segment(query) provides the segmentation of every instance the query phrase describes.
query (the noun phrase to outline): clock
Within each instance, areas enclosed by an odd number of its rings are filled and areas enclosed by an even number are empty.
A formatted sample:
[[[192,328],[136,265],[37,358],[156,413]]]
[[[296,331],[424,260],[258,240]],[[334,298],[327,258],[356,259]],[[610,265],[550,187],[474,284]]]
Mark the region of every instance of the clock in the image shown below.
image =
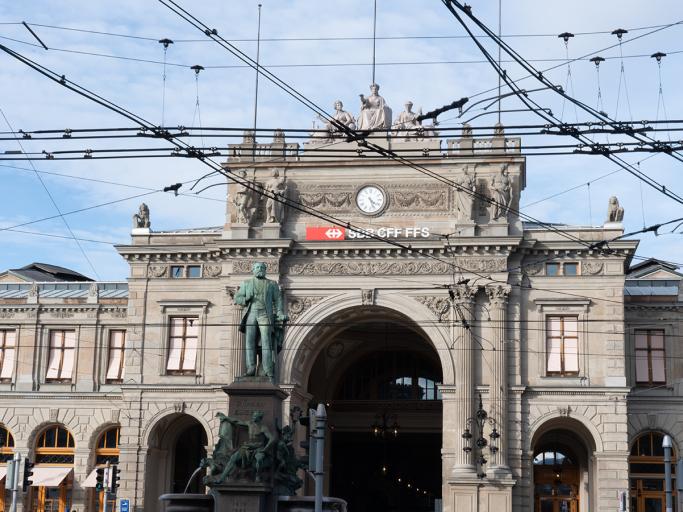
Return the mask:
[[[365,185],[356,193],[356,203],[361,212],[368,214],[375,214],[381,211],[386,205],[386,199],[384,191],[377,186],[373,185]]]

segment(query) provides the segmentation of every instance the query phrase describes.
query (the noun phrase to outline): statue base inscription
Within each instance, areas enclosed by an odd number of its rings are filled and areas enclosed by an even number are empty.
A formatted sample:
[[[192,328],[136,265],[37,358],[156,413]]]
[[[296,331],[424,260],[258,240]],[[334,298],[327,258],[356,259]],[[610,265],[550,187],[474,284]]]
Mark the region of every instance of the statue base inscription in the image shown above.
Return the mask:
[[[270,377],[238,377],[233,384],[222,387],[223,391],[228,395],[228,416],[243,420],[249,420],[253,412],[257,410],[265,412],[263,422],[275,431],[275,422],[282,426],[282,403],[287,396],[285,392],[271,382]]]
[[[240,482],[232,482],[214,486],[210,492],[214,499],[215,507],[214,512],[276,512],[277,508],[277,501],[274,499],[271,486],[260,483]]]

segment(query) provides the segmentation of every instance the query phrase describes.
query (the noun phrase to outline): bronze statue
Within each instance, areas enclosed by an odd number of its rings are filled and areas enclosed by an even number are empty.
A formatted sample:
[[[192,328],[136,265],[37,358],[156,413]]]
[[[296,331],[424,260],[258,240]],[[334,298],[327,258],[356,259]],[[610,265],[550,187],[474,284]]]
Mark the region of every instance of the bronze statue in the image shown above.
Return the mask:
[[[245,334],[246,370],[246,376],[253,376],[257,374],[256,348],[260,344],[260,374],[273,378],[277,353],[281,347],[284,334],[284,327],[287,317],[284,313],[282,295],[277,282],[266,278],[266,264],[262,262],[255,262],[252,268],[253,277],[242,283],[234,298],[235,303],[245,307],[239,330]]]

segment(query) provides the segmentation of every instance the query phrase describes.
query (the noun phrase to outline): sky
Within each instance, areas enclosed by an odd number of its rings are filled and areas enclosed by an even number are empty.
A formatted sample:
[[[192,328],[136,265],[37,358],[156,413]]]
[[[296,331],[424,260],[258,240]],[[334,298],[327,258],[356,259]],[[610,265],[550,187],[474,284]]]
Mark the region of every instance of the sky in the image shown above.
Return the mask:
[[[0,3],[0,43],[156,124],[172,126],[215,126],[245,128],[253,124],[254,72],[158,1],[121,0],[117,2],[34,0]],[[161,230],[223,225],[225,218],[225,187],[215,187],[195,196],[153,192],[175,182],[192,182],[207,172],[197,160],[165,159],[70,160],[0,161],[3,200],[0,205],[0,271],[38,261],[64,266],[103,280],[125,280],[129,269],[112,244],[130,242],[131,217],[142,200],[150,206],[152,229]],[[598,73],[589,58],[598,54],[606,59],[598,68],[602,110],[620,121],[681,119],[683,65],[683,3],[676,0],[656,0],[648,3],[625,0],[584,1],[502,0],[502,31],[505,41],[540,70],[555,67],[544,75],[592,108],[598,104]],[[255,57],[259,1],[262,5],[260,63],[328,112],[338,98],[353,115],[358,113],[358,94],[369,94],[372,72],[373,1],[261,0],[178,2],[250,56]],[[465,96],[483,98],[495,93],[479,94],[498,85],[497,75],[441,1],[377,0],[376,80],[381,94],[397,115],[407,98],[427,112]],[[626,232],[683,217],[683,207],[599,155],[528,156],[526,190],[522,192],[521,211],[546,222],[599,226],[605,220],[608,198],[616,194],[625,211]],[[131,127],[131,122],[57,85],[6,54],[0,52],[0,131],[23,130]],[[263,78],[259,79],[258,128],[309,129],[316,115]],[[683,195],[682,163],[665,154],[637,153],[622,157],[668,189]],[[141,144],[127,141],[0,140],[0,156],[7,151],[39,152]],[[680,226],[676,233],[642,234],[638,255],[683,262]],[[566,122],[595,121],[590,115],[566,103],[553,91],[540,91],[531,97]],[[473,13],[495,31],[499,27],[498,1],[470,0]],[[533,112],[502,113],[503,125],[542,123]],[[523,144],[571,144],[573,140],[550,135],[524,137]],[[465,119],[450,111],[439,118],[441,128],[460,127]],[[514,80],[527,75],[503,55],[503,66]],[[497,116],[485,115],[471,122],[473,126],[492,126]],[[514,110],[523,107],[517,99],[503,99],[503,109]],[[653,134],[664,141],[678,140],[680,131]],[[50,50],[44,50],[21,22],[26,21]],[[164,89],[163,37],[175,41],[167,50]],[[57,207],[80,242],[86,259],[57,211]],[[612,30],[627,28],[620,47]],[[495,57],[498,51],[489,39],[479,39]],[[518,83],[528,90],[539,86],[533,78]],[[557,35],[564,32],[576,34],[566,45]],[[660,69],[650,54],[665,52]],[[571,63],[569,76],[565,58],[585,57]],[[204,66],[197,79],[191,65]],[[604,135],[595,135],[595,141],[605,142]]]

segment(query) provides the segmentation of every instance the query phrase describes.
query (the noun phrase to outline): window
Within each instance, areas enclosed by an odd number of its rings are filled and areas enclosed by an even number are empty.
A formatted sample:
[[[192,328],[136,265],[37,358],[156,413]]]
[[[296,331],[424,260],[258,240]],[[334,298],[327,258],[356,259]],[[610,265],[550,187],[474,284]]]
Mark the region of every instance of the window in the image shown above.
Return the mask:
[[[191,374],[195,373],[195,369],[198,341],[198,317],[170,317],[169,344],[169,351],[166,369],[170,373]]]
[[[176,279],[185,277],[184,276],[184,267],[182,266],[171,266],[170,274],[172,278]]]
[[[0,330],[0,381],[5,380],[9,380],[12,376],[15,362],[16,348],[16,331],[12,330]]]
[[[576,262],[567,262],[561,263],[554,262],[545,264],[546,276],[554,277],[555,276],[577,276],[579,273],[579,264]]]
[[[201,265],[174,265],[170,267],[170,274],[171,278],[175,279],[190,278],[201,278]]]
[[[123,377],[124,367],[124,355],[126,331],[124,330],[111,330],[109,336],[108,367],[106,377],[106,381],[121,381]]]
[[[546,319],[546,341],[547,365],[546,370],[548,375],[557,375],[561,376],[572,375],[577,375],[579,370],[578,365],[578,316],[548,316]]]
[[[635,348],[636,380],[636,384],[652,385],[665,383],[665,361],[664,330],[635,330]]]
[[[74,441],[70,432],[62,427],[57,425],[49,427],[39,436],[35,451],[36,455],[36,463],[59,464],[73,464],[74,460]]]
[[[75,331],[54,330],[50,332],[50,345],[48,367],[46,377],[47,380],[70,380],[72,377],[75,352],[75,344],[76,336]]]
[[[629,471],[631,506],[630,510],[634,512],[646,512],[652,510],[665,510],[665,473],[663,444],[663,435],[658,432],[647,432],[636,439],[632,446],[629,458]],[[676,453],[672,452],[672,460],[671,469],[673,496],[673,502],[676,503]]]
[[[201,266],[197,265],[191,265],[187,267],[187,277],[190,278],[201,278]]]
[[[560,275],[560,264],[558,263],[546,263],[546,275],[549,276],[556,276]]]
[[[563,274],[566,276],[574,276],[578,275],[578,263],[564,263],[563,266]]]
[[[96,451],[96,466],[104,465],[108,463],[113,464],[118,464],[120,452],[119,445],[120,427],[114,427],[103,432],[98,441]]]
[[[10,431],[4,426],[0,425],[0,463],[5,463],[12,459],[13,455],[14,441],[13,437]]]

